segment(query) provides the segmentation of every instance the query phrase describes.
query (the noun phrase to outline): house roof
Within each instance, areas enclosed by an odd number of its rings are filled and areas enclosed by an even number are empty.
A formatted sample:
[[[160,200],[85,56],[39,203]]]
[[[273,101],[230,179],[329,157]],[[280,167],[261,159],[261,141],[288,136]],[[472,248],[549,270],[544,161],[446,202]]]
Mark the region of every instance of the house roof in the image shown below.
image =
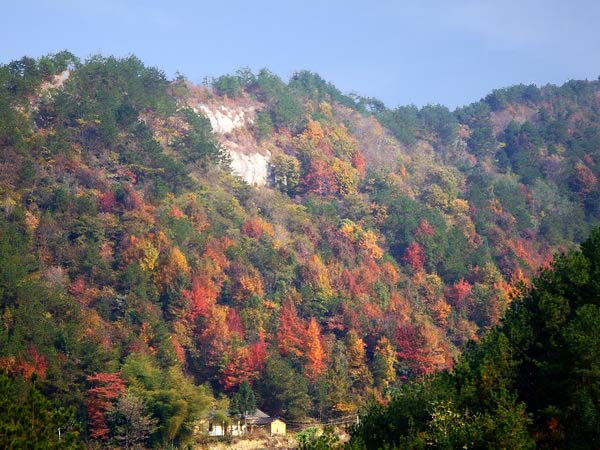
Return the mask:
[[[269,415],[259,409],[256,409],[253,413],[249,414],[245,414],[244,417],[247,421],[256,421],[260,420],[269,419],[270,417]]]
[[[271,417],[263,411],[256,409],[254,413],[245,415],[244,417],[247,423],[253,425],[267,425],[271,423],[276,420],[279,420],[285,423],[283,420],[277,417]]]
[[[276,419],[272,418],[268,417],[268,418],[259,419],[251,422],[252,424],[258,426],[271,424],[270,423]]]

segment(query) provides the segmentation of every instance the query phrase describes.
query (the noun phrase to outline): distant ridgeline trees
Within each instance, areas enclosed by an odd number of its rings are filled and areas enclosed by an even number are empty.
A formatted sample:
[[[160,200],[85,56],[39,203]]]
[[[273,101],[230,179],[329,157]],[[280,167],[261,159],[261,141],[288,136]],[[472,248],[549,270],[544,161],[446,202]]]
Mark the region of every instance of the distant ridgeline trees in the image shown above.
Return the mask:
[[[352,442],[369,446],[482,444],[489,434],[494,446],[528,445],[532,437],[550,447],[576,428],[595,427],[593,366],[578,366],[576,327],[591,320],[579,306],[548,296],[548,320],[525,330],[537,307],[518,300],[500,329],[495,327],[517,293],[554,254],[575,247],[600,220],[599,171],[600,88],[597,82],[570,82],[560,87],[517,87],[496,91],[484,100],[452,112],[440,105],[389,109],[380,101],[344,94],[315,73],[299,71],[286,83],[270,71],[242,71],[215,79],[212,87],[193,86],[180,77],[170,82],[159,69],[147,67],[136,58],[91,57],[83,63],[66,51],[35,60],[28,58],[0,66],[0,382],[9,399],[0,416],[16,443],[38,418],[13,419],[34,409],[43,411],[49,425],[40,429],[41,440],[59,429],[65,445],[181,447],[191,443],[211,418],[224,422],[256,407],[292,421],[345,419],[372,400],[392,403],[369,414]],[[265,147],[270,153],[270,186],[256,189],[231,174],[221,139],[244,148]],[[216,137],[207,118],[195,111],[199,103],[207,107],[243,107],[254,120],[251,127]],[[524,370],[550,383],[563,365],[573,385],[555,390],[570,399],[548,397],[522,384]],[[586,249],[580,267],[572,266],[569,281],[593,284]],[[307,432],[302,445],[335,445],[333,435],[320,436]],[[388,428],[369,429],[370,417],[381,417]],[[471,352],[455,361],[469,341],[480,341]],[[563,298],[582,293],[568,283]],[[361,444],[360,430],[375,434]],[[431,375],[454,366],[452,374]]]
[[[600,312],[600,229],[596,228],[579,250],[556,257],[551,270],[546,270],[533,282],[534,288],[514,300],[500,326],[491,330],[480,343],[471,345],[459,359],[452,371],[439,373],[422,380],[408,383],[397,389],[388,405],[374,405],[361,419],[361,423],[353,429],[350,448],[559,448],[590,449],[597,448],[600,437]]]
[[[455,116],[450,112],[447,107],[440,105],[426,105],[420,109],[413,105],[396,107],[396,109],[390,110],[385,107],[382,102],[372,99],[368,101],[368,106],[382,124],[387,127],[400,142],[407,145],[412,145],[416,143],[418,139],[432,139],[444,145],[451,144],[456,137],[459,122]]]
[[[361,111],[365,111],[365,100],[358,96],[348,96],[341,93],[335,86],[321,78],[318,74],[307,71],[300,71],[294,74],[287,84],[276,75],[266,69],[261,69],[256,75],[248,69],[241,69],[233,75],[224,75],[212,80],[212,86],[219,94],[234,98],[240,95],[245,91],[253,95],[265,104],[266,108],[263,114],[258,116],[258,127],[265,127],[267,122],[278,128],[284,127],[298,132],[306,124],[304,105],[301,101],[306,98],[318,105],[321,101],[334,102]]]

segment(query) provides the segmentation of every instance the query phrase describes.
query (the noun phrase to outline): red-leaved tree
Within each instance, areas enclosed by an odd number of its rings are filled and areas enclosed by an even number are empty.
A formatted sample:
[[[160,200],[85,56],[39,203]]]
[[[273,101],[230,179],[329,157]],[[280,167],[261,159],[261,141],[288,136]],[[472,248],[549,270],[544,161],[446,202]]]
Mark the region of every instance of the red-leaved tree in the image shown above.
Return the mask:
[[[107,412],[112,409],[117,399],[122,396],[125,390],[125,385],[119,373],[108,373],[100,372],[86,378],[91,387],[87,390],[87,400],[86,404],[90,425],[90,434],[93,439],[108,439],[109,429],[106,420]]]
[[[295,306],[291,302],[287,302],[282,308],[280,318],[280,323],[277,337],[281,354],[285,356],[289,354],[297,356],[302,356],[304,347],[303,343],[305,334],[302,322],[297,313]]]
[[[413,241],[407,248],[403,257],[404,262],[405,262],[411,266],[413,270],[417,271],[423,269],[424,264],[425,260],[425,256],[423,251],[421,247],[417,242]]]

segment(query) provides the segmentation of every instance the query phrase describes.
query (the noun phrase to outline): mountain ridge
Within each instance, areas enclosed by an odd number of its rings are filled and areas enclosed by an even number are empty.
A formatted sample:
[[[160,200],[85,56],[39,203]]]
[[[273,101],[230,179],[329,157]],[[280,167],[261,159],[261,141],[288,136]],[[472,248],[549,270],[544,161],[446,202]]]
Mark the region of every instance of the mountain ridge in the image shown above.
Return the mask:
[[[226,412],[244,382],[252,386],[261,409],[294,421],[306,416],[325,419],[354,413],[372,397],[381,401],[408,378],[448,369],[469,340],[478,340],[499,321],[512,298],[555,253],[574,247],[600,219],[597,205],[600,140],[600,89],[597,82],[572,81],[561,87],[518,86],[493,92],[485,99],[452,112],[438,105],[389,109],[378,100],[346,96],[316,74],[300,71],[286,83],[265,69],[256,74],[244,70],[215,79],[211,86],[196,87],[183,79],[168,80],[160,70],[144,66],[137,58],[93,57],[83,63],[66,51],[36,60],[26,58],[0,67],[1,160],[0,193],[2,198],[0,284],[3,297],[0,367],[13,378],[38,376],[37,385],[48,398],[76,408],[86,441],[111,442],[120,434],[114,413],[125,393],[144,399],[144,414],[157,420],[157,429],[144,437],[147,444],[188,443],[211,413]]]

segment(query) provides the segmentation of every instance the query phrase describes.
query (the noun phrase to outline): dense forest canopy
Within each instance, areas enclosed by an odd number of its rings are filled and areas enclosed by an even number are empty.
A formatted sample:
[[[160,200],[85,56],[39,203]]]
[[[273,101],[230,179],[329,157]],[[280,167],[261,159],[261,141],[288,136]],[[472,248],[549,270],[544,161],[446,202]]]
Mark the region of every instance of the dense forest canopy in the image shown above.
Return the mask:
[[[600,437],[600,369],[598,362],[600,347],[600,293],[598,279],[600,264],[600,227],[582,245],[580,251],[573,251],[555,258],[551,270],[544,271],[534,282],[534,288],[513,301],[501,325],[489,332],[480,343],[471,345],[457,361],[452,372],[439,372],[424,380],[404,384],[395,392],[388,405],[375,404],[353,430],[351,448],[549,448],[593,449],[597,447]]]
[[[387,107],[376,99],[344,94],[317,74],[301,70],[287,82],[265,69],[255,73],[245,69],[197,87],[180,77],[174,80],[137,59],[94,56],[83,62],[67,51],[37,59],[25,58],[0,66],[0,316],[0,389],[24,408],[37,404],[50,424],[66,423],[59,446],[81,441],[111,446],[181,446],[193,440],[211,418],[232,420],[247,401],[293,424],[310,418],[325,420],[354,415],[370,402],[392,402],[378,414],[407,406],[396,400],[437,402],[440,414],[455,414],[468,423],[467,408],[481,420],[463,433],[488,433],[485,422],[504,407],[507,426],[516,426],[514,438],[529,442],[534,429],[549,449],[579,426],[597,429],[594,417],[573,417],[568,411],[596,402],[593,384],[580,384],[586,366],[569,366],[575,399],[542,400],[520,383],[520,370],[542,359],[504,360],[503,352],[517,348],[526,355],[535,343],[505,342],[501,336],[520,319],[513,306],[500,330],[495,328],[514,298],[555,255],[577,247],[600,221],[600,84],[596,81],[571,81],[561,86],[516,86],[495,91],[481,101],[452,111],[441,105]],[[537,368],[540,379],[562,369],[564,340],[572,353],[586,344],[576,334],[594,315],[579,304],[569,306],[568,327],[541,317],[539,345],[552,341],[550,368]],[[233,149],[269,153],[267,186],[252,186],[231,171]],[[427,402],[406,409],[402,439],[434,439]],[[235,129],[216,133],[205,111],[246,111],[249,118]],[[11,402],[0,405],[1,418],[15,424],[10,434],[0,433],[0,441],[5,447],[32,423],[20,422]],[[593,265],[582,257],[556,269],[575,271],[570,282],[582,281]],[[466,385],[489,391],[489,404],[472,406],[460,390]],[[483,381],[489,346],[507,370]],[[481,342],[479,349],[460,357],[470,341]],[[556,420],[556,433],[545,430],[543,421]],[[39,439],[59,438],[44,427]],[[425,386],[406,382],[434,376]],[[455,367],[454,375],[431,375]],[[398,439],[377,441],[398,445]]]

